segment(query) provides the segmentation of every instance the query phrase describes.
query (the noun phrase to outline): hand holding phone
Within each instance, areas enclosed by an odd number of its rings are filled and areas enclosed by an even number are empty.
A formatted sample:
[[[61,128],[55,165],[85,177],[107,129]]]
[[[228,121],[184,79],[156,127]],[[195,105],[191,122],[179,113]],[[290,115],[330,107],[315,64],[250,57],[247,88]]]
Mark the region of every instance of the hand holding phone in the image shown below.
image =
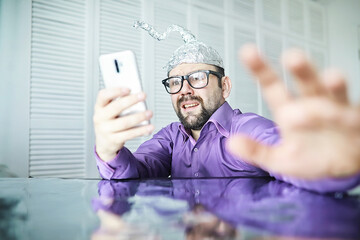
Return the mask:
[[[141,84],[134,53],[130,51],[121,52],[110,54],[100,56],[100,66],[106,88],[101,90],[98,95],[95,106],[93,119],[96,139],[96,151],[99,157],[104,161],[110,161],[116,156],[118,151],[124,146],[125,142],[134,138],[150,134],[154,130],[154,126],[149,122],[153,112],[146,110],[145,100],[145,96],[142,92]]]
[[[103,55],[101,55],[99,59],[101,71],[103,76],[104,83],[106,88],[119,87],[125,87],[130,89],[130,94],[136,94],[142,91],[140,76],[138,70],[136,62],[135,54],[129,50],[125,51]],[[124,116],[135,113],[140,112],[146,111],[146,105],[144,101],[138,103],[127,109],[122,112],[120,116]],[[140,124],[150,124],[146,121]]]

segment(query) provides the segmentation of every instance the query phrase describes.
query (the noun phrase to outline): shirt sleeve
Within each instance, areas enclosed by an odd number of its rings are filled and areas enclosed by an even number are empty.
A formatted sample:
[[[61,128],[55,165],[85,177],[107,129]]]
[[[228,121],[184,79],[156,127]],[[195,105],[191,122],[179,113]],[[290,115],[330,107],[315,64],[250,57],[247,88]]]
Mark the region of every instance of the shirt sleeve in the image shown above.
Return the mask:
[[[125,147],[120,150],[115,158],[108,162],[105,162],[99,158],[95,150],[95,155],[98,169],[102,178],[107,179],[120,179],[139,178],[162,177],[169,177],[171,170],[172,148],[173,144],[171,137],[169,126],[162,129],[150,139],[139,146],[139,148],[133,153]]]
[[[326,178],[314,180],[307,180],[279,174],[272,173],[271,171],[268,171],[271,176],[279,180],[289,183],[293,185],[304,189],[321,193],[338,192],[344,192],[352,189],[360,184],[360,174],[359,174],[344,178]],[[272,145],[277,144],[281,141],[279,132],[276,126],[265,130],[256,138],[265,144]],[[291,161],[291,159],[288,160]]]

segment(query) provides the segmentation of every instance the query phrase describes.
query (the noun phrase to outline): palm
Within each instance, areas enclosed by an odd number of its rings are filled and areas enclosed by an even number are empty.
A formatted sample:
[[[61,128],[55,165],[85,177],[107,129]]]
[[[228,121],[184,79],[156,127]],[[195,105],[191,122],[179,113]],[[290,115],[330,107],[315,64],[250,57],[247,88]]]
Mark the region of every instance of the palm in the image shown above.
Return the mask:
[[[243,52],[244,62],[258,79],[262,88],[265,97],[274,116],[275,121],[279,126],[282,139],[279,145],[272,147],[265,146],[243,136],[234,137],[229,148],[236,154],[247,159],[251,162],[273,172],[288,175],[292,175],[306,178],[329,177],[338,177],[351,175],[360,172],[360,111],[358,107],[351,106],[347,99],[345,83],[341,75],[334,72],[326,78],[332,84],[324,85],[314,69],[300,52],[293,52],[284,59],[287,67],[297,79],[299,90],[299,96],[295,97],[291,96],[281,81],[270,67],[266,64],[253,47],[247,47]],[[231,145],[239,146],[240,142],[247,147],[232,149]]]
[[[274,162],[274,170],[283,171],[285,174],[298,175],[305,177],[324,176],[335,176],[350,175],[360,170],[360,134],[358,123],[352,122],[346,117],[351,110],[348,106],[344,109],[336,103],[325,98],[300,100],[293,103],[288,103],[283,108],[278,110],[278,112],[284,111],[291,114],[279,113],[274,116],[279,125],[282,136],[282,143],[278,146],[273,148],[273,160],[268,162]],[[294,110],[303,108],[303,111],[292,114],[286,110],[290,109]],[[325,108],[326,115],[320,110]],[[354,149],[354,145],[359,146]],[[358,165],[358,169],[353,167]]]

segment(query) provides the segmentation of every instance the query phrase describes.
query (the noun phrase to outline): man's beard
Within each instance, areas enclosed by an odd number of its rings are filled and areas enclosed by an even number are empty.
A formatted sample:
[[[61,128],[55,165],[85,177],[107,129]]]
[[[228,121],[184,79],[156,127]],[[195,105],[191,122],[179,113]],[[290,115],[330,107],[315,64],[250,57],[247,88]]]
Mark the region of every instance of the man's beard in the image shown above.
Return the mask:
[[[190,96],[188,95],[181,99],[177,102],[177,108],[176,113],[180,121],[186,129],[199,130],[201,130],[204,125],[218,108],[220,106],[215,106],[209,109],[205,109],[204,103],[201,97],[195,96]],[[186,117],[182,114],[181,109],[181,103],[184,101],[188,101],[190,100],[194,100],[198,101],[201,108],[200,112],[197,116],[195,115],[189,115]],[[192,121],[189,120],[189,118],[195,116],[196,116],[196,119]]]

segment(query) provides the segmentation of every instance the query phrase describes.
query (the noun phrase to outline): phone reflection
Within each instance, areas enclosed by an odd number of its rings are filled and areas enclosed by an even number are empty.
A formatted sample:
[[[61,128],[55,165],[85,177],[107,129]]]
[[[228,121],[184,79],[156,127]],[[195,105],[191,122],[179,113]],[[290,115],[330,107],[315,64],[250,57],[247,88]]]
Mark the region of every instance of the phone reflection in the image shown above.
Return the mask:
[[[326,239],[330,238],[343,239],[360,239],[360,198],[336,194],[322,195],[297,188],[284,182],[267,179],[226,179],[190,179],[121,181],[113,181],[101,180],[98,185],[99,197],[92,200],[93,207],[100,219],[100,226],[92,235],[92,239],[239,239]]]

